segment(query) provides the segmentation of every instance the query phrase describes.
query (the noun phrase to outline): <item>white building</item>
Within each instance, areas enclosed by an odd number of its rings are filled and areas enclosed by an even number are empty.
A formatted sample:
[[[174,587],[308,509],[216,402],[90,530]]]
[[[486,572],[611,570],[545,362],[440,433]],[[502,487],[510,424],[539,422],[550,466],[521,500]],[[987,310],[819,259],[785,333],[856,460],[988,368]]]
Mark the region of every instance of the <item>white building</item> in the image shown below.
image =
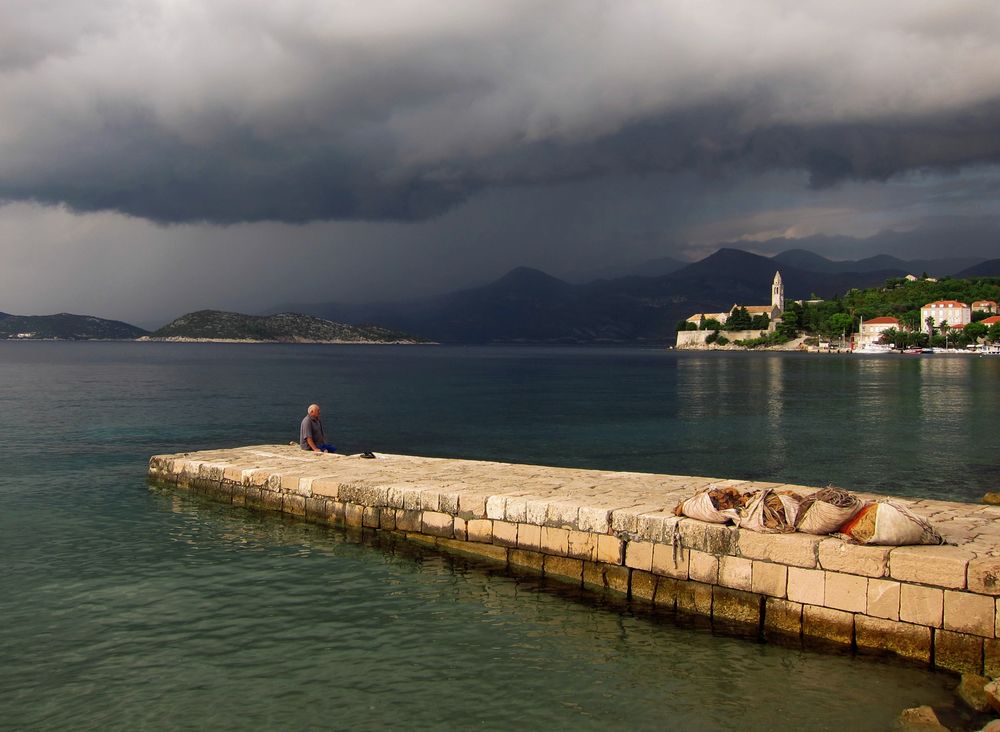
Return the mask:
[[[968,304],[952,300],[941,300],[924,305],[920,311],[920,327],[926,332],[930,332],[927,322],[927,318],[932,318],[932,327],[936,329],[944,322],[953,327],[962,327],[971,322],[971,316],[972,310]]]
[[[900,321],[893,317],[880,317],[863,321],[860,327],[859,339],[857,347],[861,348],[873,343],[877,343],[885,331],[891,329],[900,330],[901,326]]]
[[[972,303],[971,308],[973,312],[984,312],[993,314],[997,314],[1000,310],[996,301],[988,300],[980,300]]]

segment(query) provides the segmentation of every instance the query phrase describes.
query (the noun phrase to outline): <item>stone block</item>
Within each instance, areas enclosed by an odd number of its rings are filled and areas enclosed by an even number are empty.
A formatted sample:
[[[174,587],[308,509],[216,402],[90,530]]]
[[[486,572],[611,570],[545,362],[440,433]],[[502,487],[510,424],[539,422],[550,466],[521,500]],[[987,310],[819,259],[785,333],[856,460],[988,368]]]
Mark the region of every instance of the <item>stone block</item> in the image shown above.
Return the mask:
[[[479,518],[486,518],[486,510],[485,508],[487,496],[481,494],[465,493],[459,494],[459,501],[458,510],[456,514],[467,520]]]
[[[708,523],[687,518],[683,518],[677,525],[682,547],[693,549],[719,556],[736,553],[737,539],[737,529],[726,525]]]
[[[629,580],[630,570],[620,565],[612,565],[596,562],[583,562],[583,581],[584,585],[593,589],[604,589],[626,596],[629,590]]]
[[[603,508],[599,508],[580,506],[577,522],[579,530],[587,531],[599,534],[606,534],[610,529],[610,510]]]
[[[379,511],[379,524],[378,528],[384,530],[396,530],[395,511],[396,510],[385,508]]]
[[[889,580],[871,578],[868,582],[867,606],[865,611],[867,615],[890,620],[899,620],[900,594],[901,583]]]
[[[676,610],[677,597],[679,593],[678,588],[678,580],[668,577],[659,576],[657,582],[656,594],[654,598],[654,603],[659,610],[674,611]]]
[[[323,498],[310,497],[305,499],[305,503],[306,519],[323,523],[332,523],[331,518],[332,511],[331,509],[333,501],[329,499]]]
[[[787,567],[781,564],[754,560],[752,564],[752,589],[754,593],[767,595],[773,597],[784,598],[786,594],[787,578]]]
[[[752,590],[752,560],[728,555],[725,555],[719,558],[719,575],[718,584],[733,589],[748,591]],[[654,553],[654,571],[656,570],[655,561],[656,557]]]
[[[903,621],[938,628],[942,627],[943,611],[943,590],[939,589],[908,584],[902,584],[900,590],[900,598],[899,619]]]
[[[621,565],[604,564],[603,569],[606,587],[610,590],[623,595],[627,595],[629,590],[631,570]]]
[[[378,528],[380,524],[381,507],[369,506],[364,506],[362,521],[363,527],[370,528]]]
[[[548,511],[548,501],[545,499],[528,499],[526,502],[526,513],[525,522],[541,526],[545,524]]]
[[[566,529],[576,529],[578,525],[579,504],[571,501],[553,501],[548,504],[545,520],[546,525],[552,527]]]
[[[395,521],[398,530],[413,532],[417,532],[421,531],[421,524],[422,512],[418,510],[395,509]]]
[[[1000,596],[1000,557],[982,557],[970,560],[967,570],[967,586],[970,591],[985,595]]]
[[[853,640],[854,632],[854,614],[830,608],[805,605],[803,609],[802,631],[803,637],[824,641],[822,642],[843,646],[850,646]]]
[[[569,547],[569,532],[567,529],[544,526],[541,530],[541,549],[544,553],[559,556],[564,556],[568,555]]]
[[[501,546],[512,547],[517,547],[517,524],[511,523],[504,521],[494,521],[492,530],[493,534],[493,543]]]
[[[690,550],[689,555],[689,575],[691,580],[702,582],[713,585],[718,583],[719,559],[714,555],[696,550]]]
[[[867,585],[869,580],[865,577],[835,572],[826,572],[825,600],[824,605],[831,608],[858,613],[865,613],[867,606]]]
[[[503,520],[505,517],[506,497],[501,495],[495,495],[488,498],[486,502],[486,518],[493,520]]]
[[[610,564],[624,564],[624,542],[617,537],[603,534],[598,534],[597,557],[598,561]]]
[[[519,523],[517,532],[519,549],[526,549],[534,551],[540,550],[541,544],[541,527],[530,523]]]
[[[260,490],[260,508],[270,511],[282,512],[283,508],[283,496],[280,492],[267,490]]]
[[[768,597],[765,602],[764,611],[764,632],[766,639],[774,636],[795,637],[801,636],[803,607],[801,603],[780,599]]]
[[[459,492],[439,492],[438,498],[439,502],[438,509],[441,512],[456,515],[459,510]]]
[[[524,497],[507,496],[504,506],[504,519],[509,522],[514,523],[524,523],[527,519],[527,501]]]
[[[598,537],[594,533],[573,530],[568,533],[568,556],[587,561],[593,561],[597,559],[597,553]]]
[[[649,542],[630,541],[626,543],[625,552],[625,565],[631,568],[647,571],[652,571],[652,560],[654,544]]]
[[[891,547],[853,545],[836,538],[825,538],[818,544],[818,554],[819,566],[825,570],[874,577],[885,577],[888,573],[888,564]]]
[[[994,638],[996,611],[996,603],[993,597],[951,590],[946,590],[944,594],[944,600],[943,627],[948,630],[957,631],[990,638]]]
[[[985,691],[986,686],[991,680],[980,674],[966,673],[961,676],[960,681],[956,689],[956,693],[968,707],[978,712],[988,712],[992,707],[989,698]]]
[[[493,543],[493,520],[475,519],[470,521],[466,522],[465,529],[467,534],[468,540],[474,542],[489,543]],[[456,523],[463,520],[459,518]]]
[[[456,540],[468,541],[467,522],[463,519],[459,517],[455,517],[453,521],[453,535]]]
[[[678,546],[662,544],[653,544],[652,570],[654,574],[685,580],[689,578],[689,565],[690,551]]]
[[[638,515],[637,521],[636,538],[640,540],[668,544],[672,544],[674,540],[674,531],[681,519],[670,512],[663,511]]]
[[[790,566],[813,568],[817,567],[817,546],[825,538],[802,533],[778,534],[768,534],[743,530],[738,532],[738,549],[741,556],[756,560],[764,560]]]
[[[713,591],[712,615],[714,619],[748,626],[759,627],[762,613],[762,596],[748,592],[724,587],[716,586]]]
[[[448,511],[442,511],[440,507],[440,491],[436,488],[424,488],[419,492],[420,504],[420,508],[424,510],[439,511],[449,513]]]
[[[440,548],[444,548],[451,552],[484,560],[503,565],[507,565],[507,549],[496,545],[469,542],[460,540],[439,538],[435,544]]]
[[[994,678],[1000,677],[1000,639],[984,639],[984,675]]]
[[[536,551],[525,550],[521,549],[507,549],[508,562],[511,567],[520,570],[526,570],[531,573],[536,573],[541,574],[543,570],[544,555]]]
[[[934,666],[956,672],[981,674],[983,670],[983,637],[945,630],[937,630],[934,634]]]
[[[344,522],[346,526],[354,528],[359,528],[363,526],[364,510],[364,506],[351,503],[344,503]],[[419,530],[419,518],[416,529]],[[398,524],[398,515],[397,517],[397,526]]]
[[[630,580],[630,595],[633,599],[650,602],[654,601],[656,592],[657,582],[657,576],[651,573],[640,570],[632,570]]]
[[[300,479],[300,484],[308,480],[310,492],[314,495],[330,498],[335,500],[339,498],[340,480],[330,477],[317,477],[311,479]]]
[[[789,567],[787,581],[787,596],[789,600],[799,603],[821,606],[825,605],[826,573],[820,570],[795,567]]]
[[[912,660],[927,664],[931,663],[932,633],[931,628],[858,614],[855,618],[855,637],[857,649],[872,653],[888,653]]]
[[[559,556],[545,555],[543,562],[543,569],[545,577],[551,577],[579,585],[582,581],[582,573],[583,565],[582,560]]]
[[[699,582],[675,580],[677,589],[676,608],[677,612],[710,617],[712,613],[713,587]]]
[[[297,516],[304,517],[306,513],[305,504],[306,497],[294,494],[284,494],[282,501],[282,511],[287,514]]]
[[[967,566],[974,555],[969,551],[949,546],[904,546],[894,548],[890,553],[889,568],[891,577],[898,580],[955,589],[963,589],[966,585]]]

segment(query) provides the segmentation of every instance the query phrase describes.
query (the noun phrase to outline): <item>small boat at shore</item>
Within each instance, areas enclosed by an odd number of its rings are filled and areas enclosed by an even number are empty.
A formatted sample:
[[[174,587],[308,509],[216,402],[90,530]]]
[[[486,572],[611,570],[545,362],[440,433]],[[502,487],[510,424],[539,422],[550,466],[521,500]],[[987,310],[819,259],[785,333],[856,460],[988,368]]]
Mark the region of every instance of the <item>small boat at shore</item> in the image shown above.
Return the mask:
[[[926,351],[921,348],[908,348],[901,351],[905,355],[921,355]]]

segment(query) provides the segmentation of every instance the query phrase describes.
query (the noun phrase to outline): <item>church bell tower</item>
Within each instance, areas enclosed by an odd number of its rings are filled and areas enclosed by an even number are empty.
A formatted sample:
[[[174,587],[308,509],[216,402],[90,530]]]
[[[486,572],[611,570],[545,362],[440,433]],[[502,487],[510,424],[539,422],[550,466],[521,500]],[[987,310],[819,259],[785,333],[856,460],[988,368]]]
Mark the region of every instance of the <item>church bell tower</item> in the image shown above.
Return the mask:
[[[784,312],[784,290],[783,283],[781,278],[780,271],[775,274],[772,286],[772,309],[776,308],[779,314]]]

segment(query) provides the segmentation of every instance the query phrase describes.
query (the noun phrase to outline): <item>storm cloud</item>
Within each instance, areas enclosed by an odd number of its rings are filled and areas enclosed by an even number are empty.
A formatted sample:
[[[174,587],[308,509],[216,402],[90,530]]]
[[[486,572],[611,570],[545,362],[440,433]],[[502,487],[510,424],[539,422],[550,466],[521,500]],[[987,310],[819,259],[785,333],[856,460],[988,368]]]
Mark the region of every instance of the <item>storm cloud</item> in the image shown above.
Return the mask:
[[[0,6],[0,199],[66,205],[78,211],[114,211],[163,223],[346,220],[425,220],[486,191],[617,176],[694,174],[706,178],[804,171],[809,185],[822,188],[844,181],[883,181],[908,171],[951,170],[1000,160],[1000,8],[989,0],[846,2],[764,0],[683,2],[573,0],[454,3],[429,0],[355,3],[308,0],[268,3],[238,1],[8,0]]]

